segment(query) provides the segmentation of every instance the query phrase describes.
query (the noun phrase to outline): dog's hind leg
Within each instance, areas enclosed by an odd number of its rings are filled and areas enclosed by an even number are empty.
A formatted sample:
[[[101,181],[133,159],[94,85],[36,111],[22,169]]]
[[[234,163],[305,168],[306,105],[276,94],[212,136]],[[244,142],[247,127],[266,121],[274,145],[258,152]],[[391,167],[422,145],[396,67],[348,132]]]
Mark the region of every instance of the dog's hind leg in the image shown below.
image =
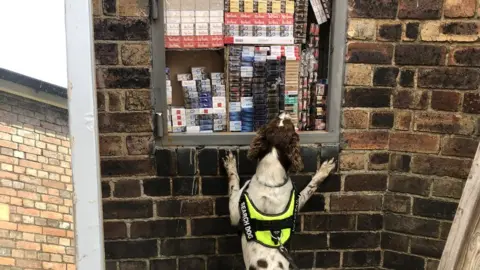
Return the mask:
[[[311,197],[318,187],[327,177],[334,168],[335,166],[334,159],[332,158],[331,160],[327,161],[324,162],[312,178],[312,179],[306,187],[300,192],[299,199],[299,208],[300,210]]]
[[[239,207],[238,209],[240,196],[241,195],[240,190],[240,181],[239,176],[237,170],[236,161],[235,157],[230,150],[227,155],[223,160],[224,166],[226,170],[228,176],[229,182],[229,205],[231,224],[235,226],[239,223],[240,218]]]

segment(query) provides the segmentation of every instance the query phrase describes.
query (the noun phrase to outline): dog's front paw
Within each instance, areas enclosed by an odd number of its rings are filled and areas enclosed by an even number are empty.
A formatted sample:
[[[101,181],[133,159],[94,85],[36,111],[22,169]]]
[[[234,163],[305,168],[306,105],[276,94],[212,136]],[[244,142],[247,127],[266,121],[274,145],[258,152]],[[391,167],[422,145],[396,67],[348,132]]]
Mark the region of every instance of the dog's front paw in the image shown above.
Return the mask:
[[[223,162],[225,170],[230,174],[231,173],[235,173],[236,171],[236,159],[232,152],[230,150],[224,158],[223,157]]]
[[[314,176],[314,179],[317,181],[323,181],[332,171],[335,167],[336,166],[335,163],[334,158],[333,158],[329,160],[322,163],[322,164]]]

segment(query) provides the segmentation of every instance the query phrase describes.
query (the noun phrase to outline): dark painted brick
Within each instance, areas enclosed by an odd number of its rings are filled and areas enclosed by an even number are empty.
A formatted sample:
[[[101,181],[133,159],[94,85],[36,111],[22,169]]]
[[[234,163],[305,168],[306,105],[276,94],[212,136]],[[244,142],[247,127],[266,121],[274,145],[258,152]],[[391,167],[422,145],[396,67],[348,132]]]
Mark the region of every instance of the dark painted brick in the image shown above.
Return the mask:
[[[393,55],[393,47],[391,44],[383,43],[349,43],[347,51],[347,62],[350,63],[378,64],[391,64]]]
[[[244,270],[246,269],[244,265],[243,258],[240,256],[215,256],[213,257],[208,257],[207,265],[207,269],[220,269],[239,270]]]
[[[382,196],[378,195],[332,195],[330,198],[330,211],[371,211],[380,210],[382,207]]]
[[[177,151],[177,161],[178,175],[184,175],[188,176],[195,175],[196,173],[196,152],[194,148],[178,148]]]
[[[431,183],[432,183],[431,179],[427,179],[414,176],[399,175],[395,174],[391,175],[388,187],[388,190],[396,192],[416,194],[427,196],[430,192]]]
[[[117,270],[117,264],[116,262],[108,261],[105,264],[106,270]]]
[[[445,241],[441,241],[437,240],[420,238],[412,238],[411,243],[411,253],[414,254],[423,256],[432,257],[440,259],[442,255],[443,249],[444,249]]]
[[[373,77],[373,85],[376,86],[386,86],[395,87],[397,84],[397,78],[399,73],[399,69],[395,67],[380,67],[375,69]]]
[[[115,182],[114,193],[114,197],[121,198],[128,198],[137,197],[141,196],[140,184],[138,180],[122,180]]]
[[[389,41],[398,41],[401,39],[402,33],[402,25],[400,24],[383,24],[379,26],[378,35],[380,40]]]
[[[123,18],[118,19],[114,18],[94,19],[94,39],[97,40],[145,40],[145,41],[150,39],[149,23],[147,19],[129,18]]]
[[[108,177],[121,176],[131,176],[152,175],[154,172],[152,161],[148,158],[146,159],[134,159],[120,160],[122,159],[107,160],[105,159],[101,160],[101,170],[102,176]]]
[[[196,236],[213,235],[217,235],[234,234],[237,232],[236,228],[231,225],[229,217],[223,217],[219,218],[207,218],[191,219],[191,227],[192,235]]]
[[[400,44],[395,47],[395,63],[398,65],[432,65],[436,66],[445,64],[446,50],[444,46],[429,45],[411,44]]]
[[[361,214],[363,215],[358,215],[357,220],[357,230],[378,230],[382,229],[383,225],[383,216],[379,214],[370,214],[372,215],[366,214]]]
[[[106,105],[105,100],[105,93],[99,92],[97,92],[97,111],[100,112],[104,112],[105,110]],[[101,144],[100,147],[102,146]]]
[[[238,173],[241,175],[251,175],[255,174],[256,169],[257,165],[257,161],[253,160],[251,160],[247,157],[248,153],[248,149],[241,149],[240,148],[238,157],[239,169]]]
[[[379,174],[355,174],[351,175],[347,175],[345,178],[344,189],[346,191],[383,191],[386,189],[387,179],[387,175]]]
[[[223,165],[223,158],[225,158],[226,157],[229,150],[231,150],[233,155],[236,157],[237,165],[237,171],[238,169],[238,161],[239,159],[237,150],[233,149],[219,149],[219,169],[219,173],[222,175],[226,175],[226,173],[225,169]]]
[[[105,242],[105,259],[116,259],[139,258],[148,258],[157,256],[157,240],[144,240],[140,241],[119,241]]]
[[[98,116],[98,124],[100,133],[121,133],[125,132],[129,133],[138,132],[152,132],[151,117],[150,113],[133,112],[127,113],[121,113],[100,113]]]
[[[328,248],[328,243],[327,234],[294,234],[292,237],[291,243],[292,247],[290,247],[294,250],[309,250],[324,249]]]
[[[217,239],[217,243],[218,251],[219,254],[240,254],[242,251],[241,242],[241,238],[238,236],[232,236],[230,237],[221,237]]]
[[[103,0],[103,11],[104,15],[115,15],[116,11],[116,0]]]
[[[303,173],[304,172],[316,172],[317,168],[317,164],[318,160],[319,152],[318,148],[314,147],[301,147],[300,151],[304,165]]]
[[[150,263],[150,270],[176,270],[177,268],[177,266],[176,259],[158,259],[154,260],[151,260]]]
[[[418,87],[427,88],[454,89],[465,90],[469,89],[473,90],[477,89],[480,82],[480,69],[462,68],[457,68],[419,68],[418,75],[417,83]]]
[[[228,179],[225,179],[227,178],[222,176],[220,177],[202,177],[202,194],[205,195],[228,195]]]
[[[455,159],[443,157],[435,156],[425,156],[415,156],[412,163],[412,172],[421,174],[443,176],[448,176],[461,179],[467,179],[471,166],[471,160],[465,159]]]
[[[323,252],[316,252],[316,258],[315,267],[318,268],[324,268],[339,267],[340,263],[340,252],[332,251],[327,251]]]
[[[421,216],[441,219],[452,220],[454,218],[458,204],[457,203],[442,201],[427,199],[415,198],[413,205],[413,214]]]
[[[460,48],[456,48],[454,52],[453,51],[452,61],[458,65],[471,66],[480,66],[480,48],[478,47],[458,47]]]
[[[379,251],[355,251],[353,252],[345,252],[343,255],[343,262],[342,266],[347,267],[361,267],[374,266],[378,266],[380,265],[381,257],[381,252]]]
[[[390,107],[391,95],[392,91],[391,89],[383,88],[356,88],[352,89],[347,89],[344,100],[344,107],[364,107],[375,108]]]
[[[149,218],[153,216],[153,208],[152,201],[146,200],[138,200],[134,201],[103,201],[103,219],[120,219],[143,218]]]
[[[464,96],[463,107],[463,111],[467,113],[480,114],[480,95],[477,93],[466,93]]]
[[[445,139],[442,148],[442,155],[455,156],[461,157],[474,158],[479,142],[478,139],[474,139],[459,137],[450,137]]]
[[[164,178],[158,177],[160,178],[148,179],[144,179],[143,182],[143,190],[145,195],[157,197],[158,196],[167,196],[171,195],[171,193],[170,178]]]
[[[176,175],[177,171],[176,166],[176,153],[174,149],[157,149],[155,152],[156,167],[157,169],[157,175],[162,176],[171,176]]]
[[[407,155],[397,154],[392,154],[390,160],[390,169],[394,171],[407,172],[410,170],[411,156]]]
[[[370,161],[369,165],[369,169],[372,170],[386,170],[388,166],[389,162],[389,153],[384,153],[380,152],[382,153],[371,153],[369,157],[369,161]]]
[[[226,197],[215,198],[215,214],[219,216],[228,215],[229,215],[229,199],[230,198]]]
[[[387,0],[383,1],[371,0],[349,0],[348,2],[350,7],[349,12],[349,16],[353,18],[358,17],[362,18],[393,19],[396,17],[398,5],[398,0]]]
[[[409,240],[408,236],[386,232],[382,232],[381,248],[384,249],[389,250],[393,250],[403,252],[407,252],[409,244]]]
[[[172,179],[173,185],[173,195],[176,196],[191,196],[198,195],[199,193],[199,178],[197,177],[192,176],[190,177],[176,177]]]
[[[338,174],[331,174],[323,181],[322,185],[321,183],[316,192],[335,192],[340,191],[341,187],[341,176]]]
[[[403,87],[413,87],[414,85],[415,70],[405,69],[407,70],[403,70],[400,72],[399,85]]]
[[[182,239],[177,238],[173,239],[166,239],[161,241],[160,246],[160,254],[166,256],[174,256],[197,255],[206,255],[215,253],[215,239],[211,238],[204,238]]]
[[[299,268],[304,269],[310,269],[313,267],[314,263],[314,253],[312,252],[295,252],[291,254],[295,263],[296,263]]]
[[[126,223],[122,222],[104,222],[103,226],[104,232],[104,238],[110,240],[120,239],[124,239],[127,238],[127,230]]]
[[[121,261],[123,262],[119,262],[119,270],[132,270],[143,269],[147,269],[147,265],[145,261]]]
[[[384,251],[384,258],[383,267],[385,268],[399,270],[407,269],[410,270],[424,270],[425,263],[423,258],[389,251]]]
[[[429,92],[425,91],[400,90],[394,93],[393,104],[394,108],[407,109],[426,109],[428,105],[428,93]]]
[[[409,39],[415,40],[418,38],[419,32],[419,23],[415,22],[410,22],[406,24],[406,32],[405,36]]]
[[[118,51],[117,44],[96,43],[98,44],[95,44],[95,58],[97,62],[97,64],[102,65],[114,65],[118,64]]]
[[[299,192],[305,188],[311,180],[312,179],[312,175],[291,175],[290,178],[296,189]]]
[[[433,260],[428,260],[427,263],[426,270],[438,270],[439,266],[439,261]]]
[[[205,260],[202,258],[180,258],[178,264],[179,262],[179,269],[186,270],[204,270],[205,268]]]
[[[409,213],[410,211],[410,204],[411,204],[409,196],[404,196],[393,193],[388,193],[384,195],[384,203],[383,208],[385,212],[404,213]]]
[[[101,182],[102,198],[107,198],[111,196],[111,188],[109,182]]]
[[[218,150],[215,148],[205,148],[198,151],[198,164],[200,175],[216,175],[218,171]],[[223,162],[222,165],[223,167]]]
[[[321,212],[325,210],[325,199],[323,195],[319,194],[314,194],[305,204],[303,208],[299,211],[302,212]]]
[[[394,116],[393,112],[373,112],[371,118],[371,127],[374,128],[392,128],[394,123]]]
[[[432,220],[423,219],[412,217],[392,214],[386,213],[384,217],[384,229],[386,230],[414,235],[418,235],[432,237],[437,237],[439,232],[439,227],[440,223],[438,221]]]
[[[330,233],[330,247],[336,249],[342,249],[363,248],[376,248],[380,246],[380,233],[358,232],[347,232],[343,233]]]
[[[327,215],[304,215],[304,231],[345,231],[354,230],[355,226],[355,215],[334,215],[331,214]]]
[[[150,71],[146,68],[137,68],[111,67],[109,68],[98,68],[97,71],[97,78],[96,76],[97,86],[99,89],[110,88],[135,89],[142,88],[150,88]]]
[[[162,200],[157,202],[157,215],[161,217],[187,217],[198,216],[213,215],[213,201],[209,199],[197,199],[195,200]]]
[[[478,27],[477,23],[469,22],[452,22],[448,23],[442,24],[441,31],[443,34],[452,35],[477,35]]]
[[[398,17],[400,19],[439,19],[442,13],[442,8],[443,0],[425,0],[420,3],[415,0],[400,0],[399,6]]]
[[[149,238],[172,237],[178,237],[185,236],[187,232],[186,224],[186,220],[156,220],[152,221],[144,221],[132,222],[130,229],[131,238]]]
[[[447,240],[449,233],[451,229],[451,225],[453,224],[446,222],[442,222],[441,225],[440,230],[441,228],[440,238],[444,240]]]
[[[333,158],[338,162],[339,152],[340,152],[340,148],[339,144],[324,144],[326,145],[322,145],[320,153],[320,159],[321,163],[322,163],[329,160]]]

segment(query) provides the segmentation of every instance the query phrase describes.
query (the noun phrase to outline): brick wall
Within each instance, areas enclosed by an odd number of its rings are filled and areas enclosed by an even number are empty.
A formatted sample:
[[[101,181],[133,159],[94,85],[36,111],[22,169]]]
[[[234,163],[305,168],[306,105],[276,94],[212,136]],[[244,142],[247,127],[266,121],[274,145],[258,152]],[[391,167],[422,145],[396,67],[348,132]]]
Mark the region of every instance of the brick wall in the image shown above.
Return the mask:
[[[70,155],[70,145],[68,135],[68,111],[0,92],[0,250],[0,269],[75,269],[72,194],[73,187],[71,182]]]
[[[479,7],[475,1],[423,0],[405,0],[350,0],[346,84],[342,125],[344,148],[340,154],[340,173],[333,175],[322,185],[301,214],[299,230],[292,243],[296,261],[302,268],[389,269],[434,269],[441,252],[478,140],[478,113],[480,108],[477,90],[480,79],[480,46],[471,43],[479,38],[479,21],[473,19]],[[153,156],[150,93],[150,33],[147,4],[144,0],[93,0],[99,117],[104,202],[105,248],[108,269],[163,269],[243,269],[238,236],[228,223],[227,184],[220,162],[226,148],[158,148]],[[305,171],[292,177],[300,188],[306,184],[317,165],[325,159],[339,154],[339,145],[314,146],[305,144],[301,149],[305,164]],[[253,174],[256,165],[246,159],[246,148],[234,148],[239,160],[239,172],[244,180]]]
[[[346,173],[345,188],[350,177],[364,186],[376,186],[381,182],[386,189],[383,205],[384,218],[381,248],[383,252],[383,268],[436,270],[455,212],[478,143],[480,100],[478,89],[480,84],[480,48],[478,41],[480,36],[479,3],[475,0],[350,0],[348,39],[346,87],[343,118],[344,138],[347,150],[341,153],[342,170]]]

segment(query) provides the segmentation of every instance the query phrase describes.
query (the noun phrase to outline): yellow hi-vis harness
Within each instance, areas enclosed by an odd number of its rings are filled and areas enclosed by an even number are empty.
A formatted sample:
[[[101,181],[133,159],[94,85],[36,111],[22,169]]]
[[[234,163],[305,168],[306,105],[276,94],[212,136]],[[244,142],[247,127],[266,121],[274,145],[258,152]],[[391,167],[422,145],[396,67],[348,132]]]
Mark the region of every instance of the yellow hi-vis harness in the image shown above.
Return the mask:
[[[298,208],[298,195],[294,187],[292,190],[290,200],[283,212],[277,215],[271,215],[263,213],[257,209],[250,199],[246,191],[248,186],[246,186],[240,198],[239,208],[241,216],[241,220],[240,224],[247,241],[254,241],[267,247],[276,248],[283,247],[287,241],[288,242],[295,230],[295,225]]]

